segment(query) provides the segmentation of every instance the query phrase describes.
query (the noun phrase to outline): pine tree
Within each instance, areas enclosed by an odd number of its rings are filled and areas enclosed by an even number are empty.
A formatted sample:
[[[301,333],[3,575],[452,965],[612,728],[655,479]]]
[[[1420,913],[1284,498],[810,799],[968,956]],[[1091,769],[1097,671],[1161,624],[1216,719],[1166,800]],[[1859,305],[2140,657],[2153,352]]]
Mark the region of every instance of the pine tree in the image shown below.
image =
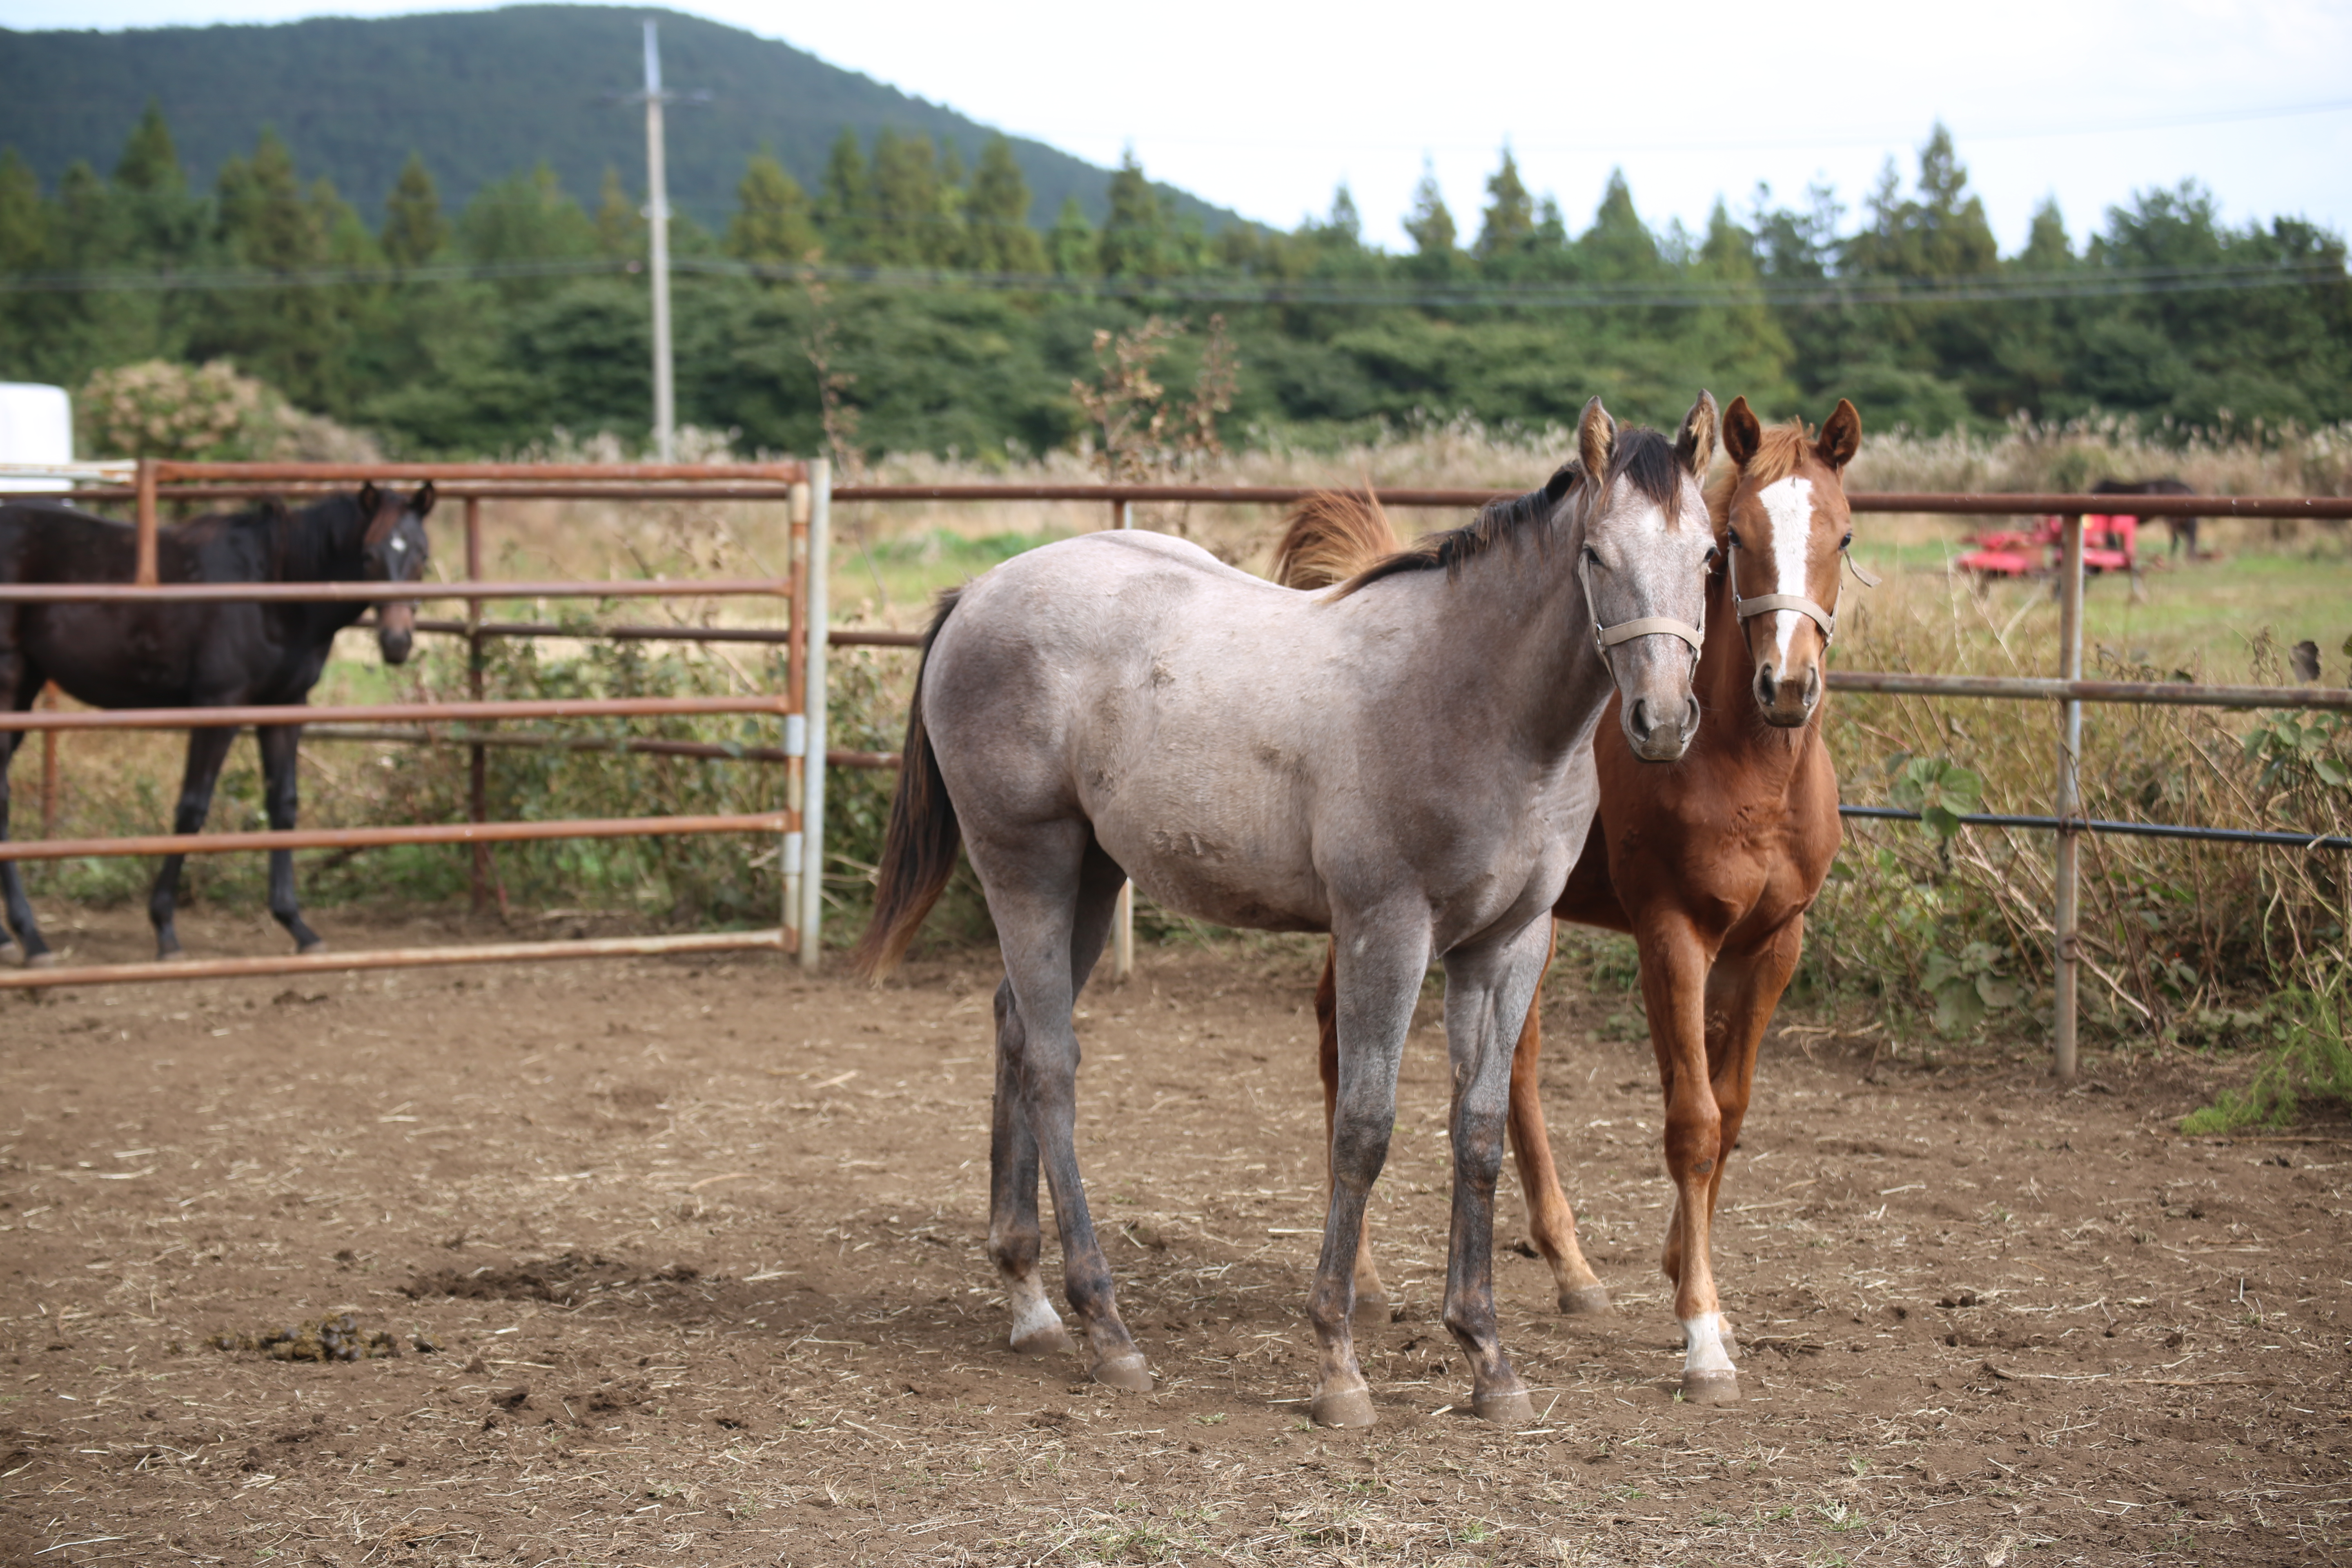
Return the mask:
[[[877,133],[873,148],[871,186],[874,232],[868,245],[874,259],[889,265],[950,265],[959,246],[946,205],[934,145],[927,135],[901,136],[887,126]]]
[[[845,126],[834,142],[821,184],[816,217],[829,249],[841,260],[857,261],[867,260],[871,241],[871,184],[866,163],[855,131]]]
[[[1661,261],[1657,242],[1639,216],[1622,170],[1613,168],[1591,227],[1578,244],[1592,276],[1608,280],[1632,280],[1658,273]]]
[[[817,242],[807,195],[766,146],[748,159],[745,173],[738,186],[738,210],[730,220],[724,246],[729,255],[759,265],[781,265],[801,261],[814,249]]]
[[[1433,167],[1425,161],[1423,174],[1415,190],[1412,208],[1403,227],[1414,243],[1418,256],[1429,258],[1449,258],[1455,253],[1457,227],[1445,204]]]
[[[615,166],[607,164],[604,172],[594,224],[598,251],[608,257],[624,258],[640,255],[645,251],[647,222]]]
[[[33,271],[40,266],[47,247],[47,217],[37,176],[13,146],[0,147],[0,273]]]
[[[185,174],[177,156],[173,140],[156,100],[152,97],[126,144],[112,176],[117,184],[133,191],[158,195],[177,195],[185,190]]]
[[[1098,259],[1098,236],[1086,216],[1075,195],[1066,197],[1052,228],[1045,237],[1045,248],[1054,273],[1066,277],[1094,276]]]
[[[1111,175],[1108,191],[1109,212],[1097,243],[1098,266],[1104,277],[1166,277],[1181,270],[1181,243],[1167,207],[1145,174],[1131,148]]]
[[[402,268],[421,266],[439,253],[450,237],[450,227],[443,213],[435,183],[419,154],[412,151],[385,205],[386,217],[379,240],[392,264]]]
[[[1508,146],[1504,147],[1500,167],[1486,184],[1489,201],[1483,216],[1482,227],[1475,249],[1482,260],[1513,254],[1524,248],[1535,231],[1534,203],[1519,174]]]
[[[1343,182],[1336,188],[1328,217],[1323,226],[1326,235],[1348,247],[1353,247],[1361,244],[1361,222],[1360,211],[1348,184]]]
[[[999,133],[984,143],[965,204],[968,264],[978,271],[1032,275],[1047,270],[1046,248],[1027,220],[1033,196],[1006,137]]]

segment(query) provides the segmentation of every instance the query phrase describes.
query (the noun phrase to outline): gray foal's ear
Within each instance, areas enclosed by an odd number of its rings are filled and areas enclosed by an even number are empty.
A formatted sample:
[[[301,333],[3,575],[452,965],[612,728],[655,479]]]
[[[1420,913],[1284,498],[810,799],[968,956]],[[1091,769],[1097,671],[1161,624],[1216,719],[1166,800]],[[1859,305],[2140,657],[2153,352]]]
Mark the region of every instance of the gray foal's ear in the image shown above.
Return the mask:
[[[1675,448],[1676,459],[1693,478],[1703,478],[1715,452],[1719,419],[1717,405],[1710,392],[1702,389],[1696,401],[1685,416]]]
[[[1586,405],[1579,420],[1578,441],[1580,457],[1588,479],[1597,487],[1606,480],[1614,447],[1617,426],[1606,410],[1600,396],[1596,395]]]

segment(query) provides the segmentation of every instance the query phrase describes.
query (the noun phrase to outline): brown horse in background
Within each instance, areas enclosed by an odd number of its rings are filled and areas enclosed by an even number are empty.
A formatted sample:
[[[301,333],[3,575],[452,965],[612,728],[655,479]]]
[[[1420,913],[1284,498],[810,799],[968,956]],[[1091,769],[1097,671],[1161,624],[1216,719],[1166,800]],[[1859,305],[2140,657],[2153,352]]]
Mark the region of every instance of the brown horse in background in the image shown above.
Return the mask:
[[[1664,1153],[1677,1195],[1662,1257],[1685,1335],[1685,1398],[1717,1405],[1738,1400],[1735,1340],[1721,1316],[1710,1260],[1711,1216],[1748,1104],[1760,1038],[1798,963],[1805,917],[1841,842],[1836,775],[1820,734],[1825,698],[1822,658],[1834,631],[1841,565],[1852,534],[1841,476],[1860,445],[1860,416],[1843,399],[1816,439],[1801,423],[1766,430],[1741,397],[1726,412],[1723,446],[1733,465],[1707,487],[1708,508],[1722,548],[1694,688],[1705,714],[1693,744],[1675,763],[1640,762],[1607,718],[1595,735],[1601,804],[1554,916],[1636,936],[1642,984],[1666,1106]],[[1583,1258],[1553,1163],[1539,1099],[1540,1006],[1529,1008],[1514,1058],[1507,1127],[1529,1208],[1531,1238],[1553,1268],[1562,1312],[1605,1311],[1609,1294]],[[1386,519],[1369,499],[1325,493],[1300,504],[1276,556],[1276,580],[1303,588],[1339,581],[1397,545]],[[1329,960],[1317,994],[1328,1117],[1338,1073]],[[1366,1237],[1356,1260],[1358,1300],[1385,1300]]]

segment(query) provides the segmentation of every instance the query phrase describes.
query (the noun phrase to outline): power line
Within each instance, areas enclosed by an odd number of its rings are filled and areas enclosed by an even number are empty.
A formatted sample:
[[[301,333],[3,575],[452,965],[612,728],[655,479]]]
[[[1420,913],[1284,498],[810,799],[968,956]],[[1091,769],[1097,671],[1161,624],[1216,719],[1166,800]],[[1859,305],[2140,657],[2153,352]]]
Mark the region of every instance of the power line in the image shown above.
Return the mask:
[[[1860,277],[1790,279],[1496,283],[1380,282],[1331,279],[1273,280],[1246,275],[1152,278],[1097,278],[874,266],[751,263],[711,257],[685,257],[671,262],[678,274],[926,290],[964,289],[1015,294],[1088,296],[1214,303],[1464,309],[1732,308],[1762,304],[1827,308],[2095,299],[2342,285],[2351,280],[2339,262],[2169,268],[2085,268],[2078,271],[1918,279]],[[67,271],[0,276],[0,294],[135,291],[237,291],[341,287],[402,286],[618,275],[636,272],[642,264],[619,258],[555,258],[485,263],[440,263],[411,268],[332,268],[278,270],[247,268]]]

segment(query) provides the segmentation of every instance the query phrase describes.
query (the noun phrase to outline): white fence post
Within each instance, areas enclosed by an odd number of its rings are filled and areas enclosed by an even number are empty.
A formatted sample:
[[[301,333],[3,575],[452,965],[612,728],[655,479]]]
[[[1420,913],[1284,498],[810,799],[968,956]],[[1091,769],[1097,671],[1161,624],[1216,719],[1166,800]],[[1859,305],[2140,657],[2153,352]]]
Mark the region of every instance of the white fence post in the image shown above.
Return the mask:
[[[799,931],[802,968],[814,973],[819,967],[825,847],[824,798],[828,734],[829,558],[831,478],[829,459],[819,458],[808,462],[812,506],[805,568],[808,625],[805,638],[803,710],[807,753],[803,768],[801,902]]]

